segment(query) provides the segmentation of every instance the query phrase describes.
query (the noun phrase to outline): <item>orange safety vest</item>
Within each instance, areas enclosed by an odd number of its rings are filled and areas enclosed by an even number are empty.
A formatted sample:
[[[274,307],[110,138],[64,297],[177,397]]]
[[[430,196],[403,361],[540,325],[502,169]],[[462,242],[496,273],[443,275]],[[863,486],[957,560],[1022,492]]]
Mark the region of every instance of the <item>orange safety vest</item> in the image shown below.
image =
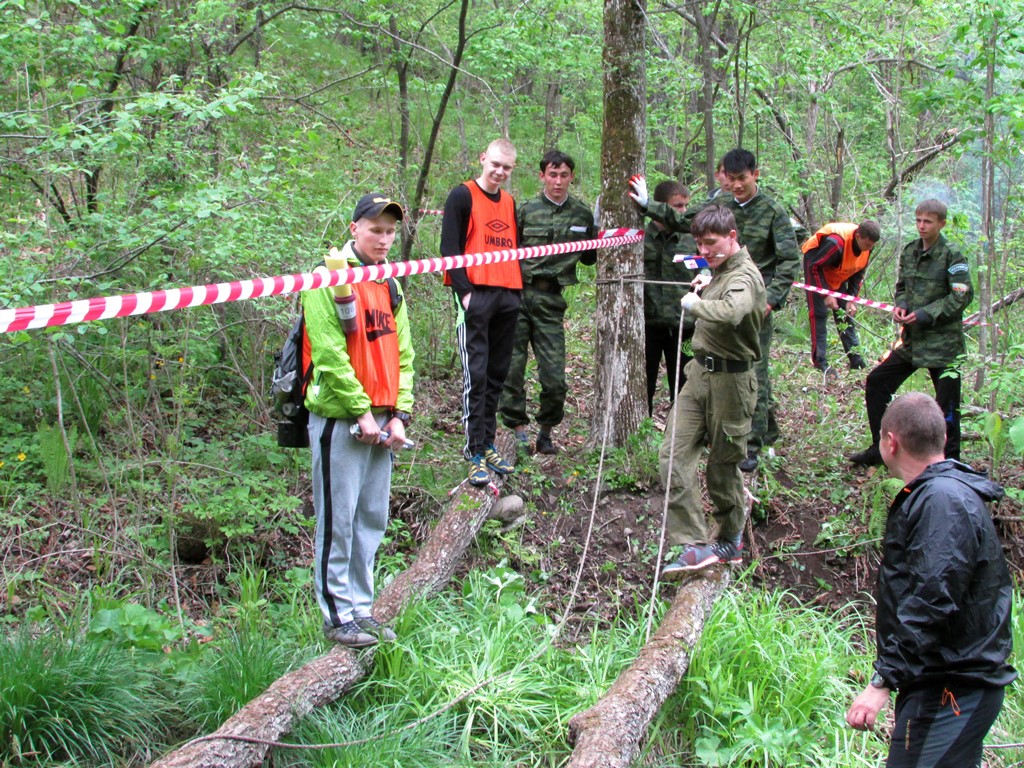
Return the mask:
[[[835,291],[850,277],[866,267],[870,257],[871,250],[862,251],[859,255],[854,255],[854,234],[857,228],[857,224],[847,223],[830,223],[821,228],[800,247],[805,255],[818,248],[824,239],[830,235],[838,235],[842,238],[844,245],[842,258],[839,267],[826,267],[821,271],[828,287]]]
[[[391,291],[386,281],[357,283],[352,286],[357,298],[359,328],[357,332],[347,337],[347,350],[354,373],[370,400],[373,407],[395,407],[398,395],[400,366],[398,334],[392,304]]]
[[[516,249],[518,245],[513,197],[503,190],[499,190],[499,201],[495,202],[488,198],[484,192],[475,181],[468,181],[464,184],[470,190],[472,202],[466,237],[465,254],[471,254]],[[519,260],[466,267],[467,277],[472,284],[507,288],[518,290],[523,287]],[[445,284],[450,286],[450,279],[446,273]]]

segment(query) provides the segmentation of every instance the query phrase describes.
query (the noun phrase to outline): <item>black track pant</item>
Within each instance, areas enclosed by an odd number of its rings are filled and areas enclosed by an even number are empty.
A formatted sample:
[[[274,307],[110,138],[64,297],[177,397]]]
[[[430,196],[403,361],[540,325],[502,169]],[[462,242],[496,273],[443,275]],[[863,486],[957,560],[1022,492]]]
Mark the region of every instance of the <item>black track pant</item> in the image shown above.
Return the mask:
[[[463,371],[463,420],[466,436],[464,455],[468,458],[481,453],[495,440],[497,405],[510,364],[520,303],[520,291],[487,286],[474,286],[468,310],[464,310],[457,296],[458,317],[456,331]]]
[[[895,720],[886,768],[978,768],[981,764],[983,740],[999,713],[1004,697],[1004,688],[970,687],[949,682],[948,686],[941,685],[915,689],[897,696],[895,708]]]

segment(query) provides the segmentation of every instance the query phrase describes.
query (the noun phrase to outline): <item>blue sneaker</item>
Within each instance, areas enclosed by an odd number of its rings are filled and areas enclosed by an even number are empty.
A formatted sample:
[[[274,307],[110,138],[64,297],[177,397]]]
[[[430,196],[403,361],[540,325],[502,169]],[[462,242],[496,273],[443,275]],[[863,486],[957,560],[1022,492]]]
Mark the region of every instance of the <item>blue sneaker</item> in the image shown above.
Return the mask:
[[[514,466],[505,461],[497,452],[493,444],[489,444],[485,449],[484,458],[487,466],[497,474],[503,476],[508,475],[514,472]]]
[[[471,485],[479,487],[488,485],[490,479],[486,462],[483,455],[479,454],[475,454],[469,461],[471,466],[468,477],[468,481]]]

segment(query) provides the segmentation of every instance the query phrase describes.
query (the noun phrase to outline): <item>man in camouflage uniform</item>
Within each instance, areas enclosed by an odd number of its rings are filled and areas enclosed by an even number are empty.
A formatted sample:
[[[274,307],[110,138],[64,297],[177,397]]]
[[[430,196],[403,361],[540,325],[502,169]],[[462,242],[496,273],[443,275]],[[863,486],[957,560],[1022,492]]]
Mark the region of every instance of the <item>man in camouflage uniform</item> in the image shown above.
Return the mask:
[[[974,296],[967,259],[941,236],[941,231],[946,222],[947,208],[940,200],[928,199],[916,208],[916,225],[921,238],[907,244],[901,253],[894,300],[893,321],[902,326],[900,345],[869,373],[866,381],[865,400],[872,442],[868,448],[849,457],[850,462],[863,466],[877,466],[883,463],[879,445],[882,417],[899,386],[919,368],[927,368],[934,386],[936,400],[944,415],[947,426],[945,457],[960,460],[960,412],[961,382],[956,360],[965,350],[962,316]]]
[[[532,346],[536,359],[541,392],[536,420],[539,427],[536,448],[538,453],[553,454],[558,451],[551,438],[551,430],[563,420],[566,394],[564,317],[567,305],[562,293],[564,286],[577,284],[576,264],[592,265],[596,263],[596,250],[587,250],[530,259],[521,261],[523,290],[510,367],[499,402],[499,412],[505,425],[515,430],[519,446],[528,447],[525,377],[528,347]],[[569,155],[552,149],[544,155],[540,163],[540,178],[544,188],[535,198],[516,208],[520,247],[594,239],[596,234],[593,211],[585,204],[568,193],[574,177],[574,161]]]
[[[653,404],[658,382],[660,365],[664,358],[667,372],[669,401],[674,404],[676,394],[685,383],[685,367],[691,358],[689,340],[693,336],[694,320],[689,315],[685,315],[682,333],[683,348],[680,348],[679,322],[681,310],[679,301],[689,289],[682,283],[690,283],[694,273],[682,262],[673,261],[677,255],[696,255],[696,244],[689,233],[671,232],[660,222],[650,221],[645,229],[644,246],[644,303],[646,378],[649,415],[653,415]],[[685,211],[690,199],[689,189],[675,181],[668,180],[660,183],[654,188],[653,199],[680,212]],[[679,371],[678,384],[676,380],[677,367]]]
[[[692,218],[692,229],[701,257],[707,260],[714,274],[699,297],[696,292],[686,293],[681,302],[683,310],[697,319],[693,339],[694,357],[687,366],[687,380],[670,415],[660,454],[660,474],[668,496],[667,531],[671,544],[684,547],[678,558],[665,566],[661,574],[666,581],[718,562],[739,563],[742,559],[742,534],[747,506],[744,485],[738,462],[744,457],[757,397],[755,362],[760,357],[759,330],[763,320],[766,294],[761,275],[744,247],[738,244],[735,217],[726,207],[710,206]],[[718,525],[717,539],[709,544],[697,471],[706,445],[708,449],[706,464],[707,489]]]
[[[650,218],[663,223],[672,231],[688,232],[694,216],[709,205],[723,205],[733,212],[737,224],[740,243],[745,247],[761,273],[767,294],[764,318],[760,331],[760,358],[757,363],[758,394],[756,411],[746,457],[739,462],[743,472],[756,470],[760,449],[777,441],[779,432],[768,373],[771,341],[773,333],[773,312],[782,309],[794,281],[802,270],[802,254],[797,244],[791,220],[781,205],[760,191],[758,184],[759,171],[754,154],[744,149],[733,149],[723,157],[722,162],[731,187],[732,196],[722,194],[692,207],[680,214],[663,204],[648,201],[645,179],[638,176],[630,180],[630,195]]]

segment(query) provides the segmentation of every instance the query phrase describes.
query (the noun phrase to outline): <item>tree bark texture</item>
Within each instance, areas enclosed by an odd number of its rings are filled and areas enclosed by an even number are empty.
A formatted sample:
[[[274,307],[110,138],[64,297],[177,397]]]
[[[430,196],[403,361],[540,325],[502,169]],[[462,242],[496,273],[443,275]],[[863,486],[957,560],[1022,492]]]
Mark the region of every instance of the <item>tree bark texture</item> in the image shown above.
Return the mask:
[[[575,748],[565,768],[628,768],[639,752],[639,747],[655,714],[676,687],[688,668],[693,650],[697,645],[714,602],[729,582],[729,570],[724,566],[713,566],[681,585],[672,605],[652,638],[644,647],[631,667],[622,673],[604,696],[591,708],[574,716],[569,722],[569,742]]]
[[[626,192],[630,175],[645,172],[646,114],[645,41],[644,35],[645,0],[606,0],[604,8],[604,117],[602,139],[602,160],[601,223],[603,227],[642,227],[642,219]],[[637,427],[645,414],[644,372],[641,340],[644,334],[642,284],[635,279],[643,273],[642,243],[618,248],[600,250],[597,268],[597,333],[595,399],[591,439],[599,442],[607,427],[609,443],[620,446]],[[633,281],[622,281],[625,276],[633,276]]]
[[[314,709],[335,701],[368,672],[372,665],[373,652],[358,653],[336,645],[327,654],[280,678],[225,722],[212,736],[241,736],[275,742],[290,732],[298,721]],[[467,484],[452,496],[446,511],[421,549],[415,562],[379,593],[374,604],[374,616],[381,621],[391,621],[412,597],[436,591],[447,583],[460,559],[489,515],[497,498],[490,489],[477,489]],[[189,743],[151,764],[150,768],[253,768],[264,763],[270,746],[231,739],[214,739]],[[512,432],[505,430],[498,434],[497,448],[504,455],[515,456]]]

